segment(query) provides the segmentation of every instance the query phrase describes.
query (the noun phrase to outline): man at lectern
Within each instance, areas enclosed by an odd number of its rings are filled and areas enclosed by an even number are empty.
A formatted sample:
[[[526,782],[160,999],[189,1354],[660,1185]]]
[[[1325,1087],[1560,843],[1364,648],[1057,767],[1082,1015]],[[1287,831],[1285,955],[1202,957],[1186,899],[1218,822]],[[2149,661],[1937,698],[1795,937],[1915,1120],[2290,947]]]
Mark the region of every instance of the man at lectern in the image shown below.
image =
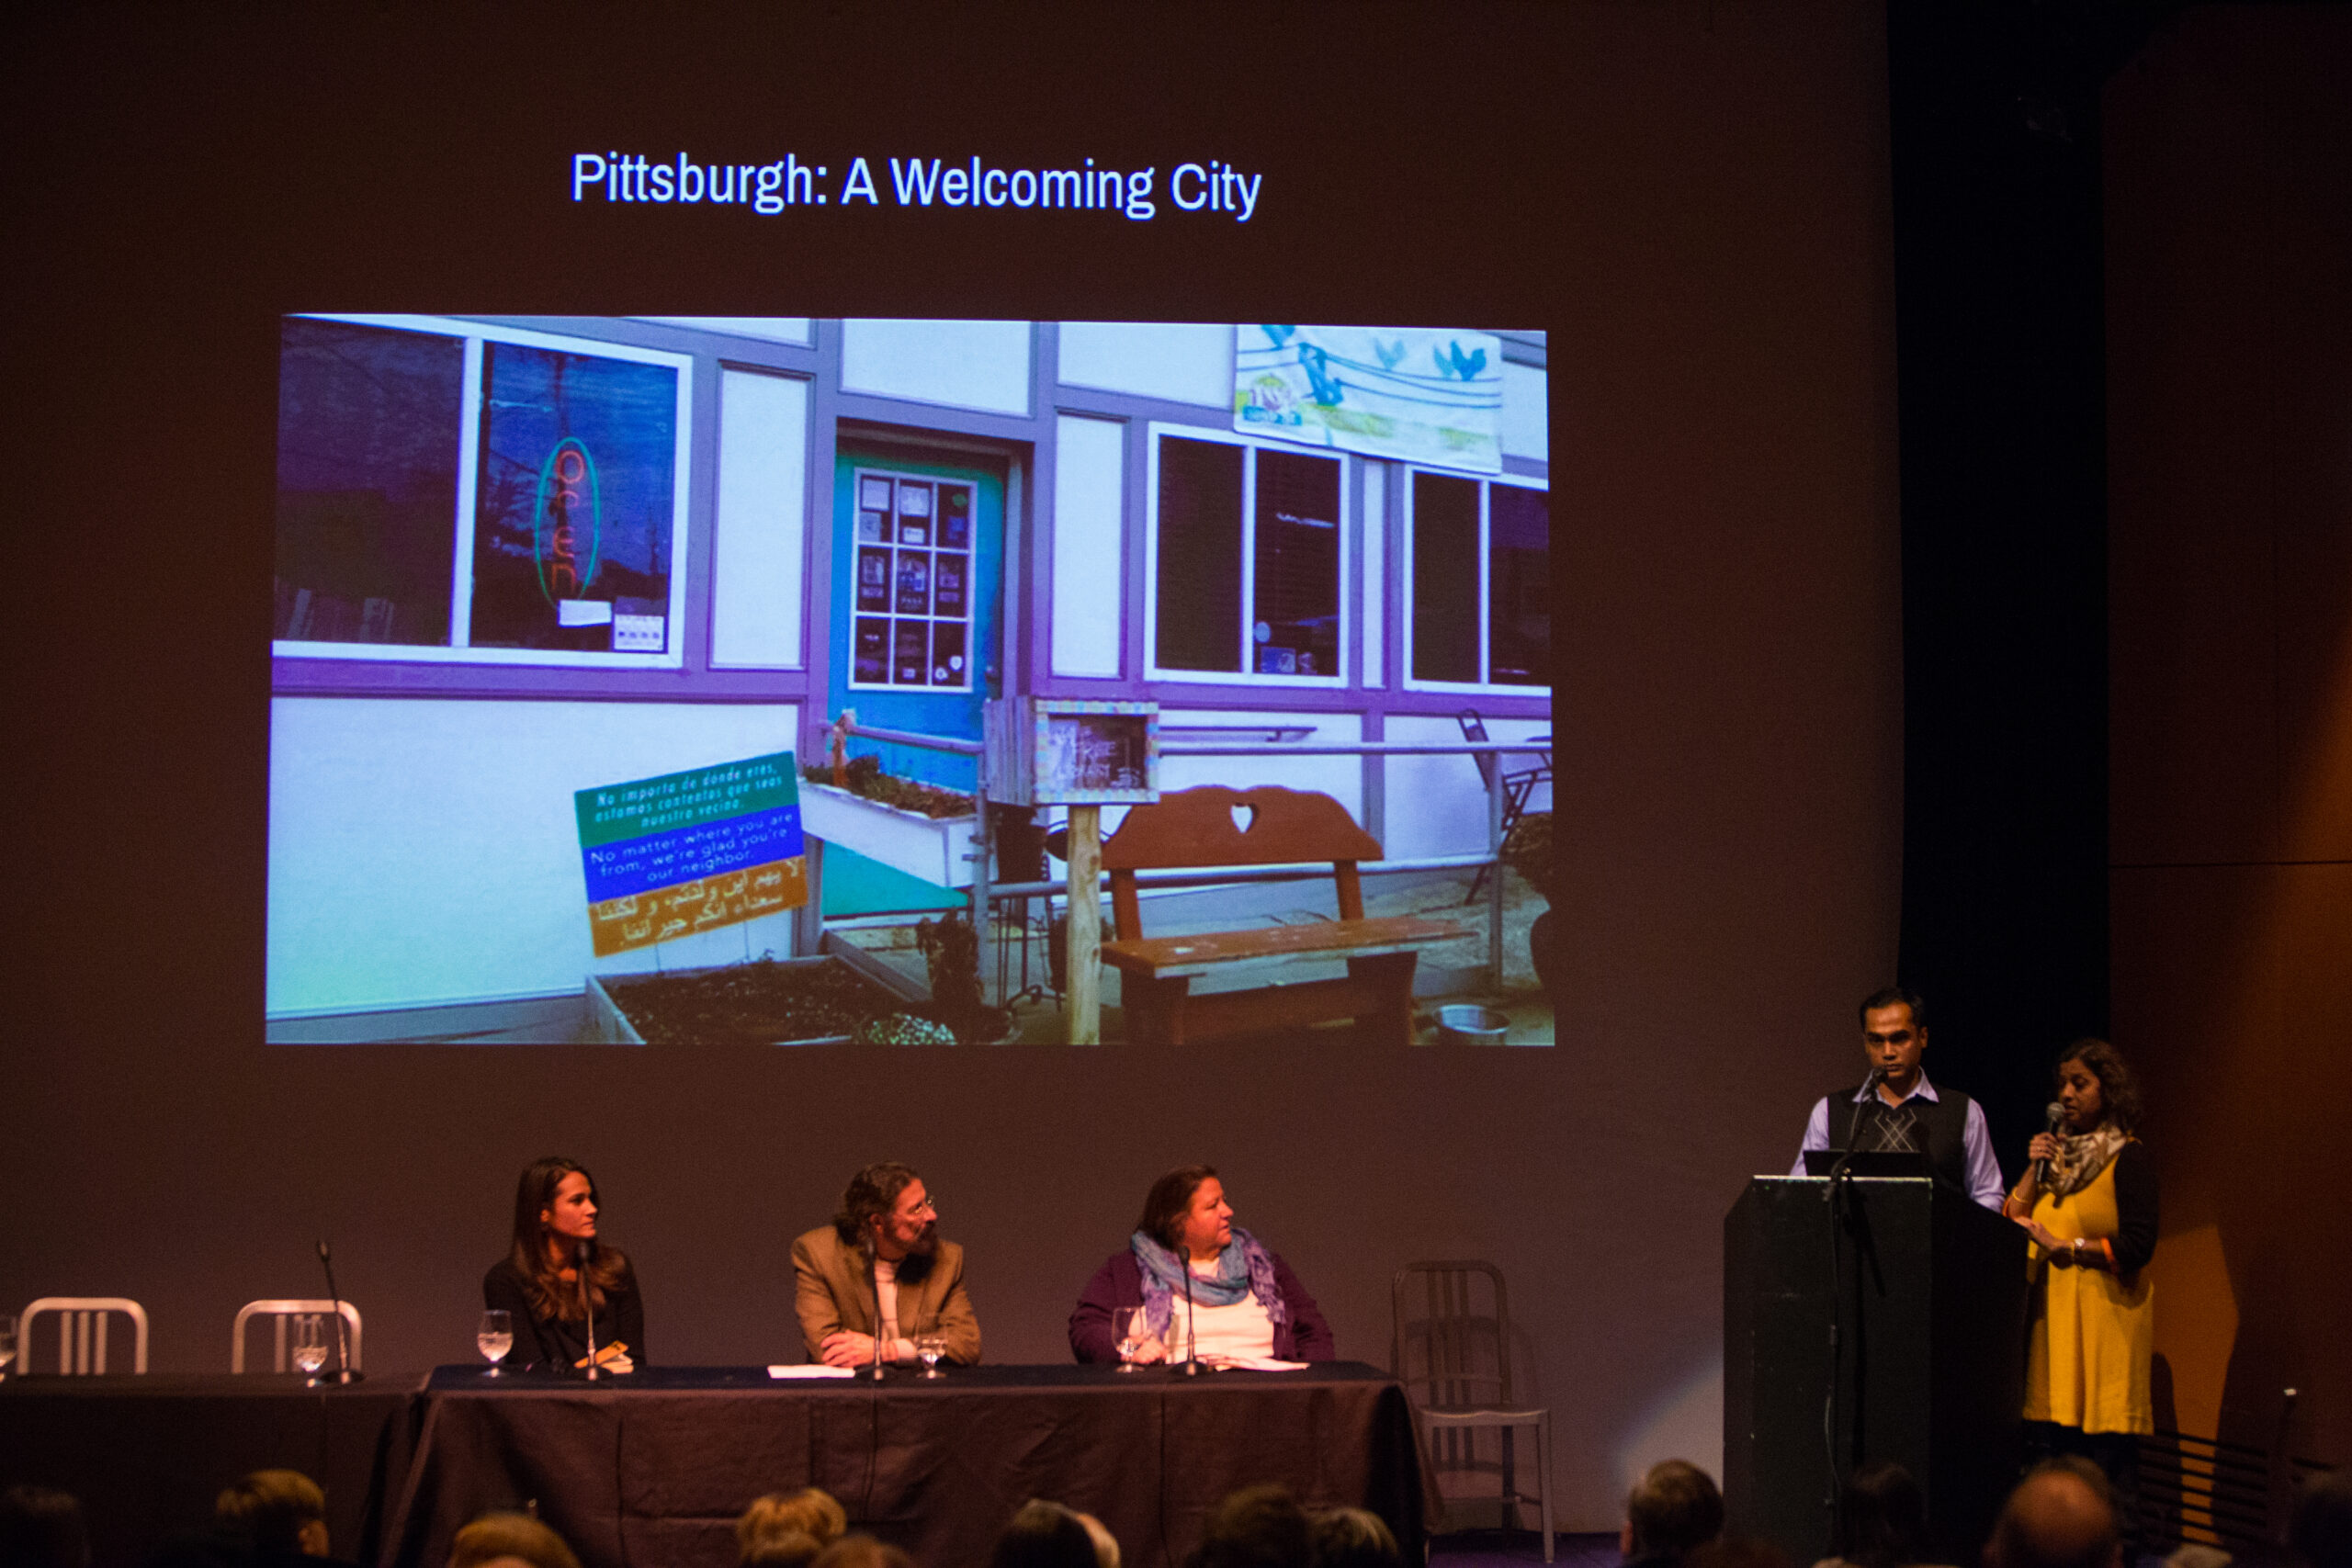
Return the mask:
[[[1966,1194],[1986,1209],[2000,1212],[2005,1190],[1981,1106],[1956,1089],[1939,1090],[1926,1077],[1920,1063],[1928,1042],[1924,1001],[1901,987],[1886,987],[1866,998],[1860,1008],[1867,1076],[1860,1085],[1825,1095],[1814,1107],[1792,1175],[1805,1175],[1805,1151],[1853,1148],[1858,1152],[1921,1153],[1938,1184]]]

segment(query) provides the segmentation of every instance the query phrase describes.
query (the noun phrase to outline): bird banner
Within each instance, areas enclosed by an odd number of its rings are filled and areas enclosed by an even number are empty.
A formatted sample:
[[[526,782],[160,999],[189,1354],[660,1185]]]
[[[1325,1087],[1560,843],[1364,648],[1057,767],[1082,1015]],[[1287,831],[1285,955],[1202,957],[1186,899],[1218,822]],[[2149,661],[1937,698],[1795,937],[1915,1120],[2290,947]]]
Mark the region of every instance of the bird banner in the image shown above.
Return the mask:
[[[1502,404],[1501,340],[1493,333],[1453,329],[1245,324],[1236,327],[1234,427],[1237,431],[1383,457],[1486,473],[1503,471],[1499,425]]]

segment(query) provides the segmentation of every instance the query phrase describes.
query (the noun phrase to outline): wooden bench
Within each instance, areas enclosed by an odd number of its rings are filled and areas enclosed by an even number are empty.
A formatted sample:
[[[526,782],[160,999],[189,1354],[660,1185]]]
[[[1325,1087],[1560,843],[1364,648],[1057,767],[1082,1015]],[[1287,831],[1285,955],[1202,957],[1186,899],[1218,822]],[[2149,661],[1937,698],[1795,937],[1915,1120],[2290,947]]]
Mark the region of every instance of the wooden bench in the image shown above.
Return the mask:
[[[1271,786],[1246,789],[1204,786],[1168,795],[1156,804],[1136,806],[1102,850],[1102,865],[1111,875],[1117,939],[1102,944],[1101,960],[1120,971],[1127,1033],[1135,1043],[1180,1043],[1214,1036],[1353,1018],[1386,1043],[1411,1044],[1411,996],[1419,950],[1468,934],[1460,925],[1412,917],[1364,918],[1358,862],[1383,858],[1382,847],[1329,795]],[[1340,919],[1176,937],[1144,937],[1136,879],[1137,871],[1294,863],[1331,861]],[[1241,962],[1345,958],[1347,976],[1195,996],[1190,982]]]

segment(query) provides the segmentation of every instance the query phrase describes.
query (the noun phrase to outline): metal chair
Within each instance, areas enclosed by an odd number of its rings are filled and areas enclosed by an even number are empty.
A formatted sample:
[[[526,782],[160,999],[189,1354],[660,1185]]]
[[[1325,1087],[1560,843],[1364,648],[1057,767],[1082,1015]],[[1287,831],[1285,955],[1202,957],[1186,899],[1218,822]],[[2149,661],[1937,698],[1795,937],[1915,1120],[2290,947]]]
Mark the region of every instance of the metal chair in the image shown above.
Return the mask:
[[[255,1300],[245,1304],[237,1314],[232,1329],[232,1372],[240,1375],[246,1371],[247,1324],[255,1316],[274,1319],[275,1335],[274,1371],[282,1373],[288,1371],[288,1318],[308,1314],[327,1315],[339,1312],[348,1329],[349,1370],[362,1371],[362,1319],[358,1309],[349,1302],[336,1302],[324,1299]]]
[[[1505,842],[1521,818],[1535,786],[1552,782],[1551,756],[1547,750],[1542,752],[1543,761],[1534,767],[1500,773],[1500,784],[1503,794],[1501,830]],[[1465,708],[1456,715],[1464,741],[1487,743],[1490,739],[1478,711]],[[1504,753],[1482,752],[1471,754],[1486,789],[1490,793],[1498,787],[1497,775]],[[1476,902],[1486,876],[1496,868],[1481,866],[1464,902]]]
[[[1501,1270],[1481,1259],[1412,1262],[1396,1273],[1392,1287],[1392,1374],[1403,1384],[1425,1427],[1431,1463],[1442,1483],[1448,1472],[1495,1475],[1505,1522],[1516,1526],[1519,1506],[1532,1500],[1540,1506],[1544,1562],[1554,1555],[1554,1514],[1550,1490],[1550,1427],[1548,1409],[1518,1407],[1513,1397],[1507,1290]],[[1519,1428],[1533,1428],[1538,1490],[1532,1500],[1518,1486],[1513,1440]],[[1488,1466],[1478,1459],[1476,1434],[1488,1428],[1498,1432],[1499,1466]]]
[[[143,1307],[132,1299],[113,1297],[40,1297],[30,1303],[20,1314],[17,1367],[21,1373],[34,1371],[34,1320],[44,1314],[55,1315],[59,1325],[58,1375],[105,1374],[108,1369],[108,1327],[113,1313],[129,1316],[134,1330],[134,1373],[147,1373],[149,1355],[149,1323]]]

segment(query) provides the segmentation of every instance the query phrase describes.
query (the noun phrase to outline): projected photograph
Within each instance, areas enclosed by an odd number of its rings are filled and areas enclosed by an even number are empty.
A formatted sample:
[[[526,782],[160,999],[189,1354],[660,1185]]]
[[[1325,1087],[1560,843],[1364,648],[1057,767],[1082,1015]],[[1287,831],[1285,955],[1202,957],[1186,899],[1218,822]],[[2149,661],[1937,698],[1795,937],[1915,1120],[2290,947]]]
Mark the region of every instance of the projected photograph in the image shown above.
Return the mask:
[[[1486,327],[753,318],[346,315],[286,317],[278,343],[266,1039],[277,1043],[1168,1044],[1345,1030],[1367,1047],[1551,1044],[1553,960],[1573,916],[1553,910],[1548,343],[1544,332]]]

